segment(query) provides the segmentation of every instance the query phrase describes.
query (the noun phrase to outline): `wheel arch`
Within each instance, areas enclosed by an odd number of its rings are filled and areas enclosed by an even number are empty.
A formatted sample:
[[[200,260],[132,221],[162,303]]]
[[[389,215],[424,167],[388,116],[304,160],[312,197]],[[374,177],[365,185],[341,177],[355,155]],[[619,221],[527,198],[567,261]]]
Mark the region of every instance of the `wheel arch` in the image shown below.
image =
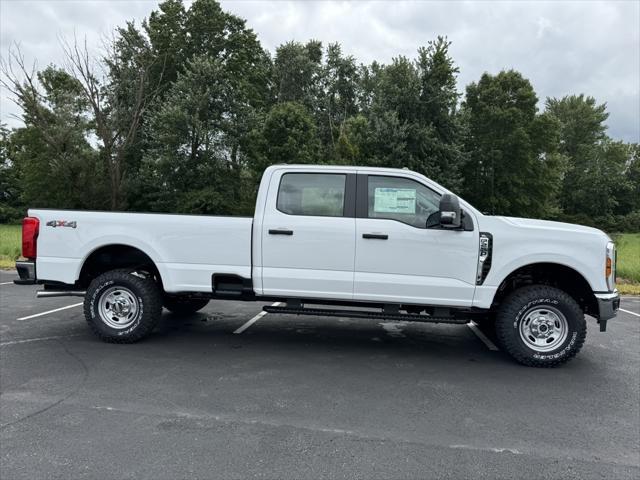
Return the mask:
[[[154,260],[146,253],[141,249],[135,246],[125,243],[117,243],[101,244],[89,252],[82,261],[77,277],[77,282],[80,286],[85,287],[97,276],[110,270],[125,268],[134,268],[145,269],[155,277],[162,287],[162,276]]]
[[[592,315],[598,314],[598,307],[597,300],[591,286],[582,273],[571,267],[560,263],[550,262],[536,262],[518,267],[506,276],[500,283],[492,302],[492,309],[496,308],[508,294],[521,287],[527,285],[539,284],[552,286],[561,289],[571,296],[580,306],[585,313]]]

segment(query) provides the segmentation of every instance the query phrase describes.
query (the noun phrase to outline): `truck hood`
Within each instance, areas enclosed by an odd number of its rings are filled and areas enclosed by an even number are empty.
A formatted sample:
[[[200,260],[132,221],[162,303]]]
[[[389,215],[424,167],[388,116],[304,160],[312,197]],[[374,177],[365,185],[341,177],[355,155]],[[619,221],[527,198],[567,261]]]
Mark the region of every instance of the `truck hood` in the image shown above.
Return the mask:
[[[605,233],[598,229],[581,225],[560,222],[525,218],[498,216],[492,217],[513,226],[525,228],[542,229],[551,230],[561,232],[570,232],[582,234],[588,234],[606,237],[609,241],[609,237]]]

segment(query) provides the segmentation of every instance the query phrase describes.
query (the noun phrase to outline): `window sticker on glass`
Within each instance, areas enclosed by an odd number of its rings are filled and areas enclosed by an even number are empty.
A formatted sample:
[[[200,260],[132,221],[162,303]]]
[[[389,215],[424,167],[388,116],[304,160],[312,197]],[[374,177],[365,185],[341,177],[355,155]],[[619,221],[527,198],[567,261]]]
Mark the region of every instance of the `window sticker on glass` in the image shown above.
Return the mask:
[[[375,188],[374,201],[374,213],[394,213],[415,214],[416,208],[416,190],[404,188]]]

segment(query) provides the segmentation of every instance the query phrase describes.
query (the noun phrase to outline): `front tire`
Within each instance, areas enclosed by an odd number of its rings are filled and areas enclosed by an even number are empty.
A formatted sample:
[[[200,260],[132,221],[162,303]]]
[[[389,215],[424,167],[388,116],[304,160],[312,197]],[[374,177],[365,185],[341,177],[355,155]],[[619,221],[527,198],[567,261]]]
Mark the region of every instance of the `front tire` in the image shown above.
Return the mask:
[[[103,341],[111,343],[133,343],[142,339],[151,333],[161,315],[162,307],[162,299],[159,286],[152,279],[139,276],[127,269],[120,269],[107,272],[95,278],[91,283],[85,295],[84,306],[85,317],[92,331]]]
[[[499,307],[496,318],[496,333],[500,344],[515,360],[524,365],[538,367],[553,367],[563,364],[572,358],[580,351],[585,340],[587,327],[583,312],[574,299],[562,290],[544,285],[533,285],[518,289],[509,295]]]

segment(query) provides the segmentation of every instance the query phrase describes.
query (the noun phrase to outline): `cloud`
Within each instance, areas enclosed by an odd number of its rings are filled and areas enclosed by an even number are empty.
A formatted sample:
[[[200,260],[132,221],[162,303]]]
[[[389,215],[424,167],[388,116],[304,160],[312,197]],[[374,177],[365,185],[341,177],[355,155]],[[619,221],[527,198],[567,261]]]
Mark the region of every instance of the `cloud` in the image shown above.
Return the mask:
[[[570,94],[585,93],[608,105],[610,114],[608,122],[610,136],[627,141],[640,141],[640,3],[635,1],[605,2],[579,1],[485,2],[431,1],[385,2],[222,1],[223,8],[245,18],[266,48],[273,52],[277,46],[289,40],[306,41],[313,38],[328,43],[341,42],[343,51],[365,64],[375,60],[387,63],[398,54],[413,57],[418,47],[439,35],[447,35],[452,42],[452,54],[460,69],[458,85],[460,91],[486,71],[492,73],[511,68],[521,71],[534,85],[542,104],[547,96],[559,97]],[[151,1],[50,1],[0,1],[1,37],[3,55],[11,42],[19,41],[28,59],[37,58],[40,66],[61,61],[62,56],[58,36],[86,35],[90,44],[99,49],[101,38],[129,19],[143,20],[157,5]],[[8,114],[17,112],[2,93],[2,121],[8,121]]]

